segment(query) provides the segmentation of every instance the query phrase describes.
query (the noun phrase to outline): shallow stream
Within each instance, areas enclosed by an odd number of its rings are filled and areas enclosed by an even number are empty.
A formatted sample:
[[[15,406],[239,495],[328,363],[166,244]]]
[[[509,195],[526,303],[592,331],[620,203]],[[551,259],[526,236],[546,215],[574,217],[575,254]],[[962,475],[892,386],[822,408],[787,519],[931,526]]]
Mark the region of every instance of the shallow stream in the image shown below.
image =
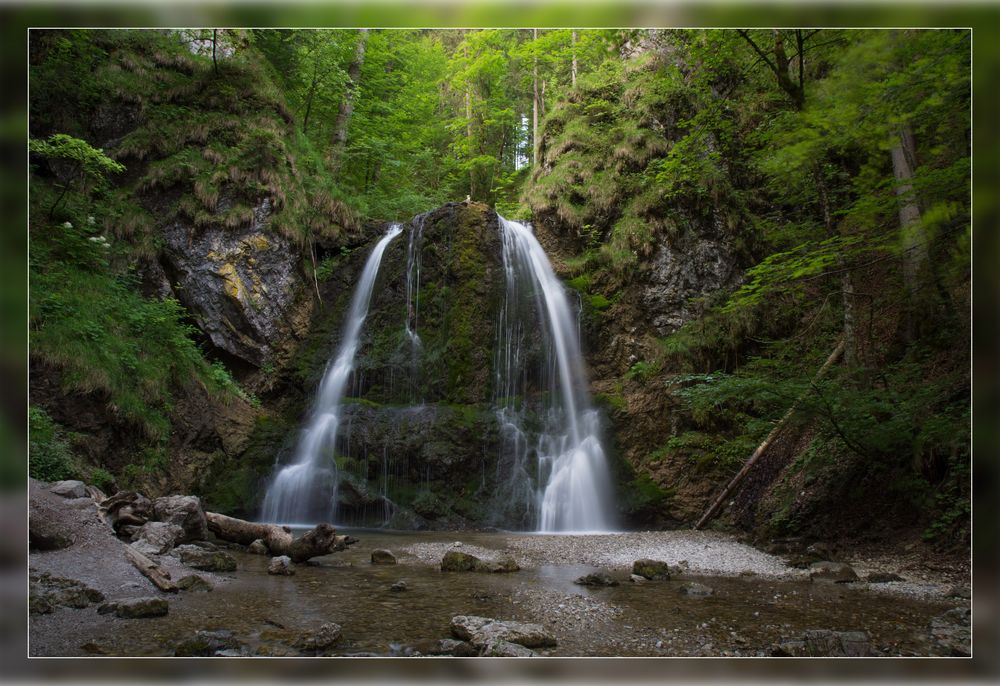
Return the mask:
[[[559,546],[559,537],[532,537],[499,533],[351,531],[360,541],[348,550],[297,566],[294,577],[267,575],[268,558],[231,550],[240,567],[210,593],[181,593],[170,599],[170,614],[161,618],[121,619],[97,614],[93,607],[84,610],[58,609],[52,615],[32,616],[33,655],[172,655],[176,646],[199,630],[229,630],[252,651],[272,640],[275,631],[309,631],[328,621],[340,624],[344,633],[336,654],[399,655],[421,639],[448,638],[451,617],[464,614],[541,623],[555,635],[559,646],[542,654],[561,656],[619,656],[768,655],[772,645],[811,629],[866,630],[876,651],[890,655],[928,655],[927,630],[929,621],[957,603],[943,599],[923,599],[873,591],[860,584],[830,584],[758,575],[715,575],[683,574],[668,581],[630,582],[628,568],[610,567],[622,584],[615,587],[583,587],[572,582],[595,566],[566,562],[550,564],[538,563],[538,551]],[[430,559],[437,549],[455,546],[479,554],[484,549],[512,552],[522,563],[522,570],[510,574],[442,573]],[[372,549],[387,548],[396,555],[399,564],[374,566],[370,562]],[[709,597],[682,595],[681,586],[695,580],[715,590]],[[389,590],[397,581],[406,581],[406,591]],[[533,544],[528,555],[517,541]]]

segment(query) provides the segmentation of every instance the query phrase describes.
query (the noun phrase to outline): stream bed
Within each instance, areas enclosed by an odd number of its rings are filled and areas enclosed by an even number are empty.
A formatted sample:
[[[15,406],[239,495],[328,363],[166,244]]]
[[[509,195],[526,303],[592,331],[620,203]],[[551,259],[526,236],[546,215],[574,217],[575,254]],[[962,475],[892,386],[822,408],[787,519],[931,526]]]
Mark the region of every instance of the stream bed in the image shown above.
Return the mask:
[[[236,572],[217,574],[215,589],[207,593],[181,593],[169,598],[169,615],[154,618],[124,619],[98,614],[95,609],[58,609],[51,614],[31,616],[31,655],[169,656],[198,630],[230,632],[243,654],[275,654],[268,646],[285,633],[314,631],[329,621],[343,627],[334,655],[405,656],[419,650],[421,641],[449,638],[449,621],[458,614],[540,623],[558,639],[558,646],[538,653],[555,656],[770,656],[775,646],[811,630],[866,631],[873,655],[940,655],[928,636],[931,620],[964,603],[928,587],[917,593],[905,585],[812,583],[805,572],[787,567],[778,559],[715,533],[663,532],[570,536],[467,532],[395,532],[367,530],[350,532],[360,540],[348,550],[296,566],[295,576],[272,576],[267,573],[269,558],[232,549],[239,566]],[[512,573],[439,572],[441,553],[451,548],[481,556],[512,555],[523,568]],[[687,570],[667,581],[630,582],[630,560],[656,555],[672,564],[681,563]],[[606,567],[620,584],[608,587],[580,586],[573,580],[600,567]],[[391,550],[399,562],[394,565],[372,565],[371,552],[380,548]],[[710,587],[711,595],[685,595],[681,588],[692,581]],[[399,580],[406,583],[405,591],[390,590]]]

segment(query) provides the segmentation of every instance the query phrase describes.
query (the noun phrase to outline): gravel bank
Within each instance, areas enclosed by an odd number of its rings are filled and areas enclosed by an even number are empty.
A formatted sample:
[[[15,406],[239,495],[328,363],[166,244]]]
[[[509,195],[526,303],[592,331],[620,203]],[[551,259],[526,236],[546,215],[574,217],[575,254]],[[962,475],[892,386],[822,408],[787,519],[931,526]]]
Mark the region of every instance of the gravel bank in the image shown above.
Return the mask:
[[[550,564],[577,564],[614,569],[628,569],[636,559],[650,558],[685,567],[691,573],[707,575],[737,575],[744,574],[789,579],[805,577],[805,571],[790,567],[780,558],[712,532],[684,531],[662,531],[583,535],[547,535],[513,534],[493,538],[497,546],[488,548],[458,539],[451,543],[417,543],[406,548],[405,552],[427,563],[438,563],[446,551],[456,549],[484,558],[507,554],[513,556],[521,566],[536,566]]]

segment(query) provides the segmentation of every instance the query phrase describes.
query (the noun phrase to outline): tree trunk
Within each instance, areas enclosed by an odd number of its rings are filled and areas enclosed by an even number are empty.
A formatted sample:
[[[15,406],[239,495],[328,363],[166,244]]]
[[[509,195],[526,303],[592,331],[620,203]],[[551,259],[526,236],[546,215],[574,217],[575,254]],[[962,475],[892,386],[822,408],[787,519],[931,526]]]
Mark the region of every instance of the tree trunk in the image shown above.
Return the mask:
[[[126,558],[145,576],[155,585],[161,590],[167,592],[178,592],[178,586],[171,579],[169,572],[128,544],[124,546]]]
[[[333,174],[337,173],[343,152],[346,146],[349,123],[354,109],[354,100],[360,81],[361,71],[364,63],[368,29],[360,29],[354,57],[347,72],[349,77],[344,96],[341,100],[335,125],[330,154],[330,169]]]
[[[218,30],[213,28],[212,37],[212,54],[213,68],[215,73],[218,74],[218,67],[216,57],[217,34]]]
[[[841,289],[843,316],[844,361],[848,365],[853,365],[855,361],[857,345],[855,331],[855,301],[852,271],[848,267],[847,261],[842,254],[838,254],[836,259],[838,268],[841,272]],[[833,237],[837,235],[833,220],[825,181],[821,170],[816,169],[815,176],[824,226],[828,237]]]
[[[317,296],[318,302],[323,303],[322,298],[318,284],[318,270],[315,252],[315,244],[311,239],[309,245],[313,272],[314,284]]]
[[[533,152],[532,161],[534,165],[538,164],[539,143],[538,134],[538,123],[539,117],[540,99],[538,79],[538,60],[536,55],[533,65],[533,99],[532,122],[532,130]],[[533,40],[537,41],[538,33],[537,29],[533,29]]]
[[[306,108],[303,120],[303,125],[302,127],[303,133],[307,132],[310,115],[318,82],[318,56],[314,61],[313,70],[313,74],[308,93],[306,104]]]
[[[468,153],[471,157],[473,150],[473,136],[472,117],[471,94],[470,87],[467,81],[464,95],[465,101],[466,123],[466,133],[468,145]],[[469,174],[469,180],[470,186],[469,194],[470,200],[474,195],[474,171],[470,165]]]
[[[291,530],[287,527],[271,524],[250,522],[207,511],[205,514],[209,530],[222,540],[247,545],[258,539],[262,540],[272,554],[276,556],[287,555],[295,562],[302,562],[311,558],[343,550],[357,540],[349,536],[337,536],[333,526],[325,523],[318,525],[298,539],[294,539]]]
[[[901,127],[895,144],[891,152],[893,170],[897,182],[896,191],[903,252],[903,279],[907,297],[906,326],[906,340],[911,341],[916,337],[922,311],[921,301],[925,298],[922,290],[927,281],[927,269],[929,265],[929,255],[926,230],[922,227],[920,210],[912,184],[912,179],[916,165],[915,142],[910,128],[907,123]]]
[[[576,45],[577,41],[577,31],[573,29],[571,37],[573,48],[572,54],[571,75],[571,84],[575,89],[576,83],[578,66],[577,61]]]
[[[808,391],[808,389],[798,398],[764,440],[755,450],[741,469],[714,501],[694,526],[695,530],[702,528],[715,514],[725,499],[742,481],[756,463],[785,427],[788,421],[793,415]],[[814,377],[812,384],[819,380],[843,352],[846,343],[842,337],[834,350]]]

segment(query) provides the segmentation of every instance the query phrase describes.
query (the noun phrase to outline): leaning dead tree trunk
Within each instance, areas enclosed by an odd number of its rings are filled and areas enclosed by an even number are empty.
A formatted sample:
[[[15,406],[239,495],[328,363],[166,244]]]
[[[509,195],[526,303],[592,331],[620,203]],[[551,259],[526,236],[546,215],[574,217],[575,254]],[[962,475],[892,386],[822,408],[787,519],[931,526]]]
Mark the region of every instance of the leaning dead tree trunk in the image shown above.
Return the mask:
[[[334,527],[329,524],[319,524],[300,538],[295,540],[290,528],[274,524],[250,522],[212,512],[205,512],[209,530],[222,540],[247,545],[258,539],[262,541],[274,556],[287,555],[295,562],[302,562],[312,558],[340,551],[357,541],[351,536],[337,536]]]
[[[807,389],[793,404],[764,440],[756,449],[741,469],[714,501],[694,526],[695,530],[702,528],[716,513],[726,498],[743,480],[755,464],[771,445],[787,424],[788,420],[792,417],[808,391]],[[842,337],[834,350],[814,377],[810,387],[820,379],[831,365],[835,363],[844,351],[846,343],[844,338]]]

